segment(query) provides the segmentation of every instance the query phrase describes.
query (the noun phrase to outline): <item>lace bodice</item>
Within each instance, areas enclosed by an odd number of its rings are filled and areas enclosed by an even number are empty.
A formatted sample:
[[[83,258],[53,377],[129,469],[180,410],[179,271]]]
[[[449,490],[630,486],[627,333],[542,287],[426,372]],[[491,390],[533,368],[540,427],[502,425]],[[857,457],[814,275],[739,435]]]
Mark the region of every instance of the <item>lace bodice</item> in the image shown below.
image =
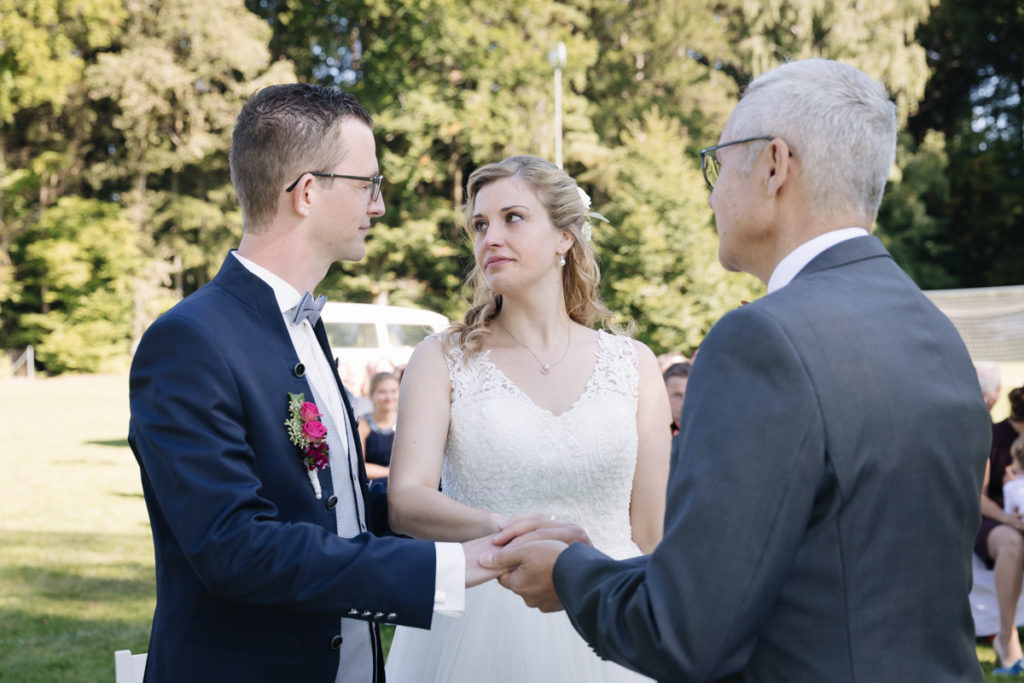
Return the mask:
[[[538,406],[490,360],[488,351],[466,358],[457,346],[449,350],[447,358],[452,387],[450,424],[442,470],[442,489],[449,497],[473,507],[509,515],[531,512],[553,514],[556,518],[582,525],[597,548],[614,557],[622,558],[641,554],[631,537],[629,506],[638,442],[636,423],[638,396],[637,354],[629,338],[599,333],[596,366],[581,395],[566,412],[556,415]]]

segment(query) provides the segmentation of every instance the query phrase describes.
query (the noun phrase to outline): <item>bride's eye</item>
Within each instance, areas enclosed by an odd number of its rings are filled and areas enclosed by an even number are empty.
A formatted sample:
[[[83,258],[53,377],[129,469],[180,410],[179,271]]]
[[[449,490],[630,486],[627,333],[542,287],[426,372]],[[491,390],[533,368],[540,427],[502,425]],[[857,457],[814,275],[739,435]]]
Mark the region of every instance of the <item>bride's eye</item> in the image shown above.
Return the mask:
[[[523,220],[523,216],[520,214],[514,212],[510,212],[506,217],[506,222],[512,223],[519,222]]]
[[[487,229],[487,223],[484,221],[474,221],[472,224],[472,228],[474,232],[481,232]]]

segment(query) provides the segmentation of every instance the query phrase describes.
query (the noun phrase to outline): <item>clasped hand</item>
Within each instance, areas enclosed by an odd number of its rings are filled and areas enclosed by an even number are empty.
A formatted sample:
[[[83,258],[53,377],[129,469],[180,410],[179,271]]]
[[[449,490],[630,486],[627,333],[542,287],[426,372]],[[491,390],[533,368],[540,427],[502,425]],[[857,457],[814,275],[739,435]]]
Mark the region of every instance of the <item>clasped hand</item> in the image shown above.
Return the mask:
[[[485,577],[479,583],[497,576],[500,584],[520,595],[528,606],[537,608],[544,612],[559,611],[562,607],[553,584],[553,566],[559,555],[569,544],[579,542],[591,544],[586,532],[577,525],[558,521],[549,516],[538,514],[527,514],[513,517],[501,524],[497,534],[467,544],[467,552],[479,552],[477,560]],[[486,540],[488,544],[470,545]]]

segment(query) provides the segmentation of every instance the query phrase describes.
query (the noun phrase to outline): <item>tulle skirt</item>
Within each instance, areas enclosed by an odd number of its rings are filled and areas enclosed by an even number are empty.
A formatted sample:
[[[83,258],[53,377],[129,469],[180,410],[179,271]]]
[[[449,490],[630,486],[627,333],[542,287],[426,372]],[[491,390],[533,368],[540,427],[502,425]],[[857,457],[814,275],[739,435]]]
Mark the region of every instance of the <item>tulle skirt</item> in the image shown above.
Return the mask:
[[[492,581],[466,591],[466,611],[458,618],[435,615],[430,630],[402,627],[397,628],[386,665],[386,676],[389,683],[525,683],[548,681],[559,683],[630,683],[651,680],[617,664],[599,659],[573,627],[564,612],[548,614],[526,607],[521,598]]]

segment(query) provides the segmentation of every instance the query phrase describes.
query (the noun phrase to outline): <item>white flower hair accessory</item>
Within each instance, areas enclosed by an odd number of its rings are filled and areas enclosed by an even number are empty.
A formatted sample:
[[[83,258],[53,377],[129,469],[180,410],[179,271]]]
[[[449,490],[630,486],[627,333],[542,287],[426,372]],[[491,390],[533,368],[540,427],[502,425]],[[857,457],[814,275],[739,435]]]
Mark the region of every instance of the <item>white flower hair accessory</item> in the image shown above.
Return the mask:
[[[580,230],[581,236],[586,243],[592,241],[593,229],[591,219],[597,219],[609,224],[609,222],[604,216],[599,213],[590,211],[591,203],[591,198],[581,187],[577,186],[577,190],[584,210],[584,220]]]

